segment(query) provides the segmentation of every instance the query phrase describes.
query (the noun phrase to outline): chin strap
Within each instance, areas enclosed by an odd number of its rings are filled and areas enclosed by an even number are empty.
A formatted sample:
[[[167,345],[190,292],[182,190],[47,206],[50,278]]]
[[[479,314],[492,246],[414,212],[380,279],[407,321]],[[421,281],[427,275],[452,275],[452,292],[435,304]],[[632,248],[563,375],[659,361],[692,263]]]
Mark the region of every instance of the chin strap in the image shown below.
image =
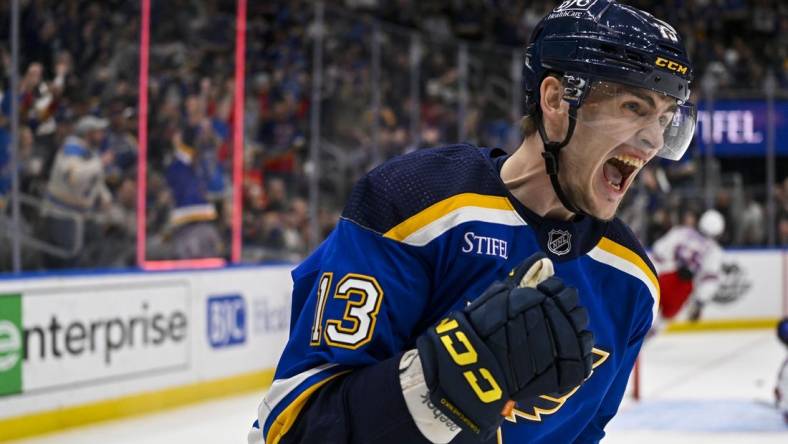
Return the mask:
[[[589,215],[572,203],[561,187],[558,177],[559,169],[559,154],[561,149],[569,143],[575,129],[577,110],[577,106],[570,106],[569,113],[569,125],[566,136],[562,142],[552,142],[548,140],[540,112],[537,113],[536,118],[537,128],[544,145],[545,150],[542,154],[545,161],[546,172],[550,178],[551,183],[555,192],[563,206],[569,211],[578,215]]]

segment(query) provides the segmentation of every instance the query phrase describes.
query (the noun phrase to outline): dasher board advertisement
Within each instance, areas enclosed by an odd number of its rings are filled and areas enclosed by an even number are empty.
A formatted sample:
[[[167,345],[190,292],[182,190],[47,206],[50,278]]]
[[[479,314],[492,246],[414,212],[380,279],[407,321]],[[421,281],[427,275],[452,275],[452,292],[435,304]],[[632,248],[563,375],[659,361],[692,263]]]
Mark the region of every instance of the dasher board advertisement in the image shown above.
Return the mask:
[[[158,282],[154,284],[131,283],[123,285],[88,285],[76,287],[37,288],[0,295],[0,396],[62,389],[187,368],[190,361],[190,313],[188,284],[184,282]]]

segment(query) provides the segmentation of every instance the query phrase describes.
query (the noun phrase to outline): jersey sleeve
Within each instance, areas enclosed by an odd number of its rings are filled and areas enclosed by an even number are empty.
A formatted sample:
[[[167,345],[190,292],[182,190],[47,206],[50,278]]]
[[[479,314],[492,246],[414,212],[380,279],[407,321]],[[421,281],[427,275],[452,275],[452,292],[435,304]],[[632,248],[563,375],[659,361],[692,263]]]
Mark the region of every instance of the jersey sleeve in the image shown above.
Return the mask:
[[[621,360],[615,376],[594,417],[575,441],[576,444],[584,444],[599,443],[605,435],[605,426],[616,414],[622,400],[635,363],[645,338],[651,326],[651,307],[644,307],[639,312],[643,314],[634,325],[634,332],[627,342],[627,347]],[[639,300],[644,301],[651,300],[650,296],[645,295]]]
[[[621,358],[616,360],[617,366],[611,383],[597,408],[593,417],[576,439],[575,444],[598,443],[605,435],[604,428],[617,412],[624,395],[632,370],[645,338],[651,327],[659,305],[659,285],[654,267],[642,246],[628,227],[616,220],[609,228],[605,238],[600,244],[605,250],[614,254],[619,259],[613,260],[597,257],[610,264],[619,264],[615,267],[624,272],[618,279],[629,281],[631,285],[624,287],[627,294],[634,301],[630,314],[631,322],[627,323],[625,342],[620,352]]]
[[[394,442],[418,442],[419,432],[409,415],[399,385],[397,362],[401,352],[415,346],[415,335],[426,327],[421,325],[422,314],[430,300],[431,267],[424,250],[387,238],[381,232],[381,221],[396,211],[365,177],[356,187],[346,210],[334,231],[320,248],[293,272],[294,286],[290,336],[276,370],[274,382],[259,408],[258,425],[267,444],[325,442],[325,437],[331,435],[333,442],[369,442],[387,437]]]

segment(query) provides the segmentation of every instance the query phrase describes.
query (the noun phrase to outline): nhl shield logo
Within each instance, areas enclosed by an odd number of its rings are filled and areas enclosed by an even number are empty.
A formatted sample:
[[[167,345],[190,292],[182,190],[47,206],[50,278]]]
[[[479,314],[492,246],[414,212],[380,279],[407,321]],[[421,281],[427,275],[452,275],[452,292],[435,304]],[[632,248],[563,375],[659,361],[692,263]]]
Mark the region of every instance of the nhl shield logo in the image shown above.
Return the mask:
[[[571,249],[571,235],[568,231],[553,229],[548,234],[548,240],[547,244],[549,251],[556,255],[560,256],[568,253]]]

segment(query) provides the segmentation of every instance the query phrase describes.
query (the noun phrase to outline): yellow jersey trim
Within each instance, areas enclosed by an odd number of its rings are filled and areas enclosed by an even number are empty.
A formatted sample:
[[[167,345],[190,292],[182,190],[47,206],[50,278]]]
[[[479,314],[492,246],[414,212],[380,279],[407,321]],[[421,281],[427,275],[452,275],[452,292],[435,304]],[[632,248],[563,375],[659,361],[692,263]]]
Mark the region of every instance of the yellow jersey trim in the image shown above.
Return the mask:
[[[455,210],[465,207],[477,207],[491,209],[515,211],[513,206],[506,197],[485,195],[474,193],[462,193],[442,200],[433,204],[402,222],[384,233],[384,237],[398,241],[402,241],[412,234],[449,213]]]
[[[624,260],[631,263],[641,270],[644,274],[651,282],[656,290],[655,308],[659,306],[660,298],[660,289],[658,280],[656,276],[640,255],[628,248],[608,238],[603,237],[596,246],[601,249]]]
[[[325,379],[314,384],[300,394],[282,411],[272,423],[265,440],[265,444],[278,444],[281,439],[290,429],[294,424],[309,398],[315,391],[330,381],[339,376],[350,372],[350,370],[346,370],[330,376]],[[260,428],[265,426],[261,423]]]
[[[259,391],[269,386],[273,380],[274,370],[269,369],[234,376],[148,392],[129,395],[122,397],[42,412],[38,412],[0,420],[0,442],[27,437],[84,425],[136,415],[154,413],[172,408],[252,391]]]

